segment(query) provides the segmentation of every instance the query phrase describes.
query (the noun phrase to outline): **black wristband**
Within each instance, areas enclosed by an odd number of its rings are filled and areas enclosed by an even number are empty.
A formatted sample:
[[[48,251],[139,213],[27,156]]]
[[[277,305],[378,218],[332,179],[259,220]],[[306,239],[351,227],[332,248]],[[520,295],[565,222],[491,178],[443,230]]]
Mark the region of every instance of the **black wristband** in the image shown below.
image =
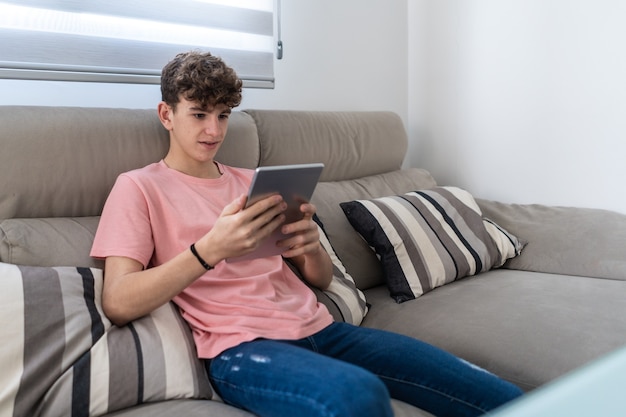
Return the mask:
[[[214,267],[208,264],[198,253],[195,247],[195,243],[191,244],[190,249],[192,253],[197,259],[202,266],[208,271],[213,269]]]

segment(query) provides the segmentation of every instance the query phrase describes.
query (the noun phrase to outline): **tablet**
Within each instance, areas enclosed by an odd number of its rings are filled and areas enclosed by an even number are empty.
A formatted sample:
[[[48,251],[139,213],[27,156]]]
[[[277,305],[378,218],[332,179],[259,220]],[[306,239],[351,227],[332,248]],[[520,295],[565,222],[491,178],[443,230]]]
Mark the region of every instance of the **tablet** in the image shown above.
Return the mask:
[[[286,218],[284,225],[301,219],[303,215],[299,209],[301,204],[309,201],[314,191],[324,166],[323,163],[304,164],[269,166],[258,167],[255,171],[249,191],[246,207],[272,194],[281,194],[288,207],[285,211]],[[282,234],[279,227],[267,238],[261,244],[255,251],[238,257],[228,258],[226,262],[235,262],[282,254],[286,249],[276,246],[277,241],[289,236]]]

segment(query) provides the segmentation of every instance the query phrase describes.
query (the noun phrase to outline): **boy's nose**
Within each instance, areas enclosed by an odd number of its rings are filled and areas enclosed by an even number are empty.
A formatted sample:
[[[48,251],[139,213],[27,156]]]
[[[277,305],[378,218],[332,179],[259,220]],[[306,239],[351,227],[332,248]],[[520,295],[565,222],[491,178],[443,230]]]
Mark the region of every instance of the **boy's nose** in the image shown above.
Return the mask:
[[[218,119],[214,117],[208,117],[206,122],[205,125],[205,132],[208,134],[214,135],[218,134],[220,129],[220,125]]]

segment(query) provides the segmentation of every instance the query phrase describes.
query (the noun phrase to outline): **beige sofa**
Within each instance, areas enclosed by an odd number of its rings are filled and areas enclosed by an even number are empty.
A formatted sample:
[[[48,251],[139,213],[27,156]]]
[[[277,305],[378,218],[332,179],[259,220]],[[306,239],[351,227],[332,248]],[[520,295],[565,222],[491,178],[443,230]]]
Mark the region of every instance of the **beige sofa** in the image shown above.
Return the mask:
[[[227,138],[218,158],[223,163],[244,167],[323,161],[325,168],[313,199],[331,246],[340,261],[337,271],[348,285],[350,275],[360,290],[343,288],[333,294],[318,294],[339,320],[362,321],[361,325],[397,331],[438,345],[530,391],[626,343],[626,216],[604,210],[505,204],[477,199],[482,214],[527,244],[520,254],[500,267],[442,285],[402,304],[390,298],[382,262],[355,230],[338,204],[348,201],[395,195],[437,186],[428,172],[417,168],[402,168],[408,141],[400,118],[389,112],[307,112],[246,110],[233,113]],[[0,416],[47,416],[78,415],[142,416],[244,416],[249,414],[221,403],[211,389],[200,363],[195,359],[190,333],[172,304],[123,328],[116,328],[103,316],[99,302],[103,266],[87,256],[101,209],[117,174],[161,159],[169,141],[153,110],[2,106],[0,110],[0,341],[0,368]],[[396,416],[425,416],[429,414],[394,400]],[[341,305],[345,295],[358,305]],[[524,175],[517,167],[511,175]]]

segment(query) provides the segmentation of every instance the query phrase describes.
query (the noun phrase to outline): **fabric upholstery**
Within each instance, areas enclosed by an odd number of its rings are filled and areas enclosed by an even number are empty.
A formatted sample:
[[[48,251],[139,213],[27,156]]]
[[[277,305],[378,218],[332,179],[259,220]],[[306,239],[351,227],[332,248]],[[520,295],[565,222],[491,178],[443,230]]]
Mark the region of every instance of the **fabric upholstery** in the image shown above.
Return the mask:
[[[485,215],[528,243],[520,256],[512,259],[505,264],[507,268],[520,270],[613,279],[626,280],[626,261],[624,257],[626,245],[626,215],[619,213],[600,209],[550,206],[533,204],[529,205],[511,204],[478,199],[477,201]]]
[[[0,176],[3,180],[3,191],[0,195],[0,220],[10,218],[61,217],[99,216],[105,200],[116,178],[120,173],[158,161],[164,157],[169,144],[167,131],[162,126],[157,116],[156,110],[49,107],[25,106],[0,106],[0,125],[2,129],[2,151],[0,155]],[[259,145],[255,127],[251,117],[241,112],[234,112],[225,143],[216,158],[224,163],[251,168],[257,165],[259,157]]]
[[[506,260],[519,254],[523,246],[517,238],[487,219],[483,219],[479,208],[470,193],[457,187],[438,187],[432,189],[368,200],[359,200],[341,203],[341,207],[351,224],[376,252],[381,261],[391,296],[399,303],[416,298],[425,293],[455,280],[502,266]]]
[[[264,144],[261,148],[260,165],[276,165],[315,162],[321,162],[326,165],[319,181],[337,181],[369,176],[400,169],[408,146],[408,141],[402,121],[397,115],[389,112],[323,112],[301,111],[244,110],[255,119],[258,130],[259,140]]]
[[[588,362],[624,345],[626,341],[626,315],[620,313],[626,310],[626,282],[621,280],[593,279],[568,275],[529,272],[500,268],[450,283],[421,296],[417,300],[398,304],[390,297],[386,287],[382,286],[364,291],[372,306],[362,325],[406,334],[443,348],[528,390],[533,389],[555,379]]]
[[[0,222],[0,261],[13,264],[37,266],[60,266],[103,267],[103,262],[90,257],[89,253],[98,224],[99,216],[92,217],[60,218],[8,219]]]
[[[107,417],[214,417],[255,417],[253,414],[217,401],[193,400],[172,400],[164,402],[145,404],[127,409],[108,414]]]
[[[13,411],[7,415],[96,416],[142,403],[178,398],[211,398],[212,393],[202,362],[197,358],[189,328],[172,304],[166,304],[152,313],[123,327],[113,326],[103,313],[101,303],[102,271],[98,269],[63,267],[42,267],[22,266],[0,263],[0,316],[6,318],[0,328],[0,369],[0,409]]]
[[[116,412],[109,414],[108,417],[170,417],[174,416],[195,417],[209,417],[213,416],[224,417],[254,417],[253,415],[245,411],[214,401],[206,401],[198,400],[194,401],[186,400],[174,400],[155,404],[146,404],[129,409]],[[397,400],[392,400],[392,408],[394,412],[394,417],[433,417],[431,414]]]

